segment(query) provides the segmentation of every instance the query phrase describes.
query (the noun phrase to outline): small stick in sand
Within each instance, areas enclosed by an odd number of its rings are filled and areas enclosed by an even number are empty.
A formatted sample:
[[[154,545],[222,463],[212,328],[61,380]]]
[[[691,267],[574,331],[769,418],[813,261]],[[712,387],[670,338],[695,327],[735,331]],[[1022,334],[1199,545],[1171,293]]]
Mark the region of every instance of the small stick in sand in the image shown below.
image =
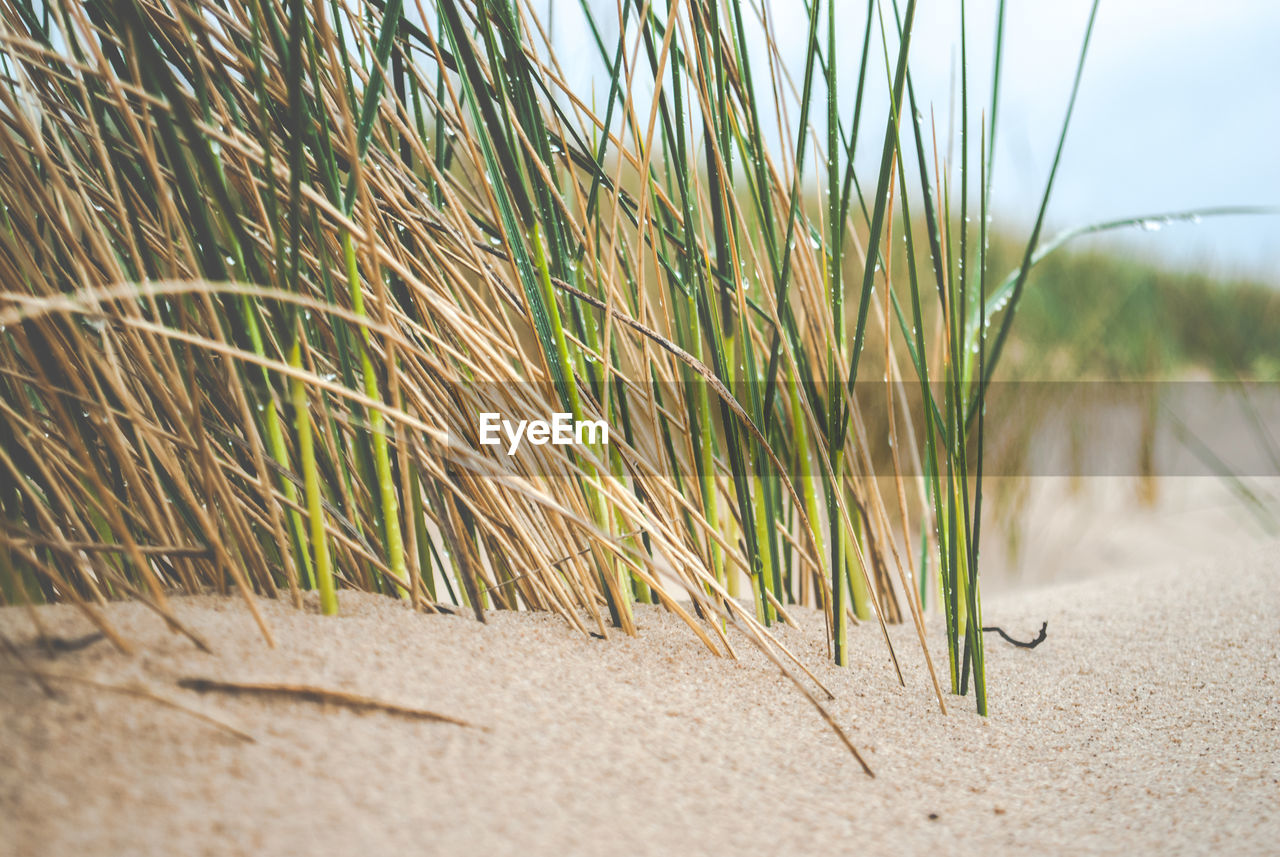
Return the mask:
[[[213,692],[238,693],[291,698],[323,704],[332,704],[358,711],[374,710],[411,719],[448,723],[469,728],[486,729],[465,721],[426,710],[403,706],[347,692],[306,685],[295,685],[276,683],[247,683],[195,677],[189,677],[178,680],[178,686],[201,693]]]
[[[61,654],[74,652],[87,648],[96,643],[106,639],[106,635],[99,631],[72,638],[48,636],[38,641],[51,657]]]

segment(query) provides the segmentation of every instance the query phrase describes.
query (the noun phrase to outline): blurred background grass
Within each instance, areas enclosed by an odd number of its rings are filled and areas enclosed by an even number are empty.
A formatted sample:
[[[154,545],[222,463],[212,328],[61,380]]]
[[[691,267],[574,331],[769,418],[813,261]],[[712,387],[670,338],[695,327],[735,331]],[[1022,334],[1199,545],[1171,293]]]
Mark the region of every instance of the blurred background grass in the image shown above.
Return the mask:
[[[1007,376],[1054,380],[1089,378],[1115,380],[1175,380],[1210,377],[1221,380],[1280,381],[1280,353],[1277,349],[1277,333],[1280,329],[1280,291],[1258,280],[1222,278],[1207,272],[1168,270],[1116,250],[1098,249],[1064,252],[1045,259],[1032,274],[1013,334],[1014,343],[1001,369]],[[992,250],[1001,257],[996,269],[1012,267],[1016,248],[997,239]]]

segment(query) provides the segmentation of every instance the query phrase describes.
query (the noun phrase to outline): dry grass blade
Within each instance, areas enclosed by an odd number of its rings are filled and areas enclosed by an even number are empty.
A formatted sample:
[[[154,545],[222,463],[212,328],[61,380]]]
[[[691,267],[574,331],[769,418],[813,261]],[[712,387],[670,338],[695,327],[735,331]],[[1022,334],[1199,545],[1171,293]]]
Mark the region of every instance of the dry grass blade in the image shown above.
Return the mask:
[[[24,674],[28,675],[35,681],[46,696],[53,698],[57,695],[53,688],[48,683],[44,675],[30,666],[21,651],[5,634],[0,633],[0,644],[8,655],[18,663],[21,670]]]
[[[47,682],[68,682],[114,693],[131,696],[153,702],[178,711],[207,723],[230,735],[249,743],[255,743],[257,739],[252,734],[225,720],[184,704],[140,683],[117,684],[96,680],[88,677],[38,669],[24,665],[20,668],[5,670],[12,674],[30,677],[44,688],[48,688]],[[54,693],[47,691],[51,697]]]
[[[195,677],[181,678],[177,683],[179,687],[201,693],[216,693],[238,694],[295,700],[342,707],[360,712],[377,711],[407,719],[446,723],[469,728],[484,728],[456,718],[423,709],[404,706],[344,691],[309,685],[299,685],[283,683],[257,683],[229,681]]]

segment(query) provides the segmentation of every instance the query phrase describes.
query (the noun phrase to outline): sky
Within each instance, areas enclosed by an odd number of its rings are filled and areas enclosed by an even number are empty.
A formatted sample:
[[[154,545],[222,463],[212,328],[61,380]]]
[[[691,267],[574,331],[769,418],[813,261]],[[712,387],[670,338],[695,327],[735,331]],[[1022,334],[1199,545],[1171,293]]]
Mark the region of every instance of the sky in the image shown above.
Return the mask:
[[[1049,235],[1063,228],[1122,217],[1222,205],[1280,205],[1280,4],[1269,0],[1101,0],[1078,100],[1047,217]],[[1029,231],[1051,165],[1092,0],[1007,0],[1006,38],[993,186],[995,225]],[[1280,215],[1223,218],[1091,240],[1166,266],[1262,279],[1280,286]],[[914,81],[925,116],[932,106],[940,138],[946,135],[959,59],[959,0],[919,0],[911,53]],[[967,11],[971,120],[975,127],[989,96],[996,0],[968,0]],[[570,78],[586,92],[603,78],[574,0],[550,0],[555,13],[555,45]],[[837,25],[849,47],[838,83],[842,116],[851,116],[866,5],[860,0],[837,2]],[[781,54],[798,80],[802,74],[807,22],[800,0],[774,0],[767,6]],[[880,132],[863,135],[856,160],[864,175],[874,175]],[[874,93],[864,109],[883,123],[887,102],[882,53]],[[617,19],[613,0],[593,0],[601,22]],[[748,38],[762,41],[762,27]]]
[[[1049,219],[1057,228],[1132,215],[1219,205],[1280,205],[1280,4],[1264,0],[1102,0],[1062,163],[1049,210]],[[1037,197],[1049,172],[1091,3],[1078,0],[1008,0],[1006,52],[993,193],[998,214],[1021,222],[1033,218]],[[1280,215],[1260,217],[1236,217],[1168,227],[1154,233],[1132,230],[1119,245],[1159,262],[1258,276],[1280,285]],[[958,29],[958,3],[926,3],[919,8],[928,10],[911,51],[918,73],[939,94],[947,92],[950,46]],[[969,2],[972,58],[989,57],[995,2]],[[975,64],[988,78],[989,60]]]

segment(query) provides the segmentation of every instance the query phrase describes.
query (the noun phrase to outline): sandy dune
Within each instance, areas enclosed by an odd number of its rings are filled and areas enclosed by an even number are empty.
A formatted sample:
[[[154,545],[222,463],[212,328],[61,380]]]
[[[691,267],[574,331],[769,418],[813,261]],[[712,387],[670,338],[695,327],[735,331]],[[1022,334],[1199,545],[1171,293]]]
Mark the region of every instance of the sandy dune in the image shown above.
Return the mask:
[[[393,854],[1203,853],[1274,854],[1280,833],[1280,568],[1274,546],[1201,567],[1177,567],[989,598],[985,620],[1028,636],[1048,619],[1049,640],[1035,651],[1020,650],[988,637],[992,717],[973,715],[970,700],[949,699],[951,716],[940,716],[908,630],[894,631],[908,687],[897,686],[875,628],[853,629],[853,668],[839,671],[825,662],[820,616],[799,610],[802,627],[779,634],[839,697],[830,705],[878,775],[868,779],[801,695],[744,641],[739,662],[712,658],[674,618],[653,608],[640,610],[641,639],[584,639],[550,616],[495,614],[486,628],[467,618],[417,616],[394,601],[343,593],[344,616],[333,620],[266,603],[280,646],[267,649],[242,605],[233,600],[194,598],[179,603],[179,615],[216,644],[216,655],[203,655],[136,604],[113,605],[110,615],[142,651],[127,658],[103,643],[53,657],[40,651],[25,613],[0,610],[0,628],[39,669],[121,686],[137,683],[252,734],[254,743],[157,701],[59,680],[54,701],[0,658],[0,850],[4,855],[209,854]],[[428,709],[476,724],[473,728],[347,710],[300,700],[196,693],[175,685],[189,675],[239,681],[310,683]],[[71,608],[40,610],[50,632],[72,638],[92,630]],[[941,668],[946,655],[938,635],[933,646]]]

